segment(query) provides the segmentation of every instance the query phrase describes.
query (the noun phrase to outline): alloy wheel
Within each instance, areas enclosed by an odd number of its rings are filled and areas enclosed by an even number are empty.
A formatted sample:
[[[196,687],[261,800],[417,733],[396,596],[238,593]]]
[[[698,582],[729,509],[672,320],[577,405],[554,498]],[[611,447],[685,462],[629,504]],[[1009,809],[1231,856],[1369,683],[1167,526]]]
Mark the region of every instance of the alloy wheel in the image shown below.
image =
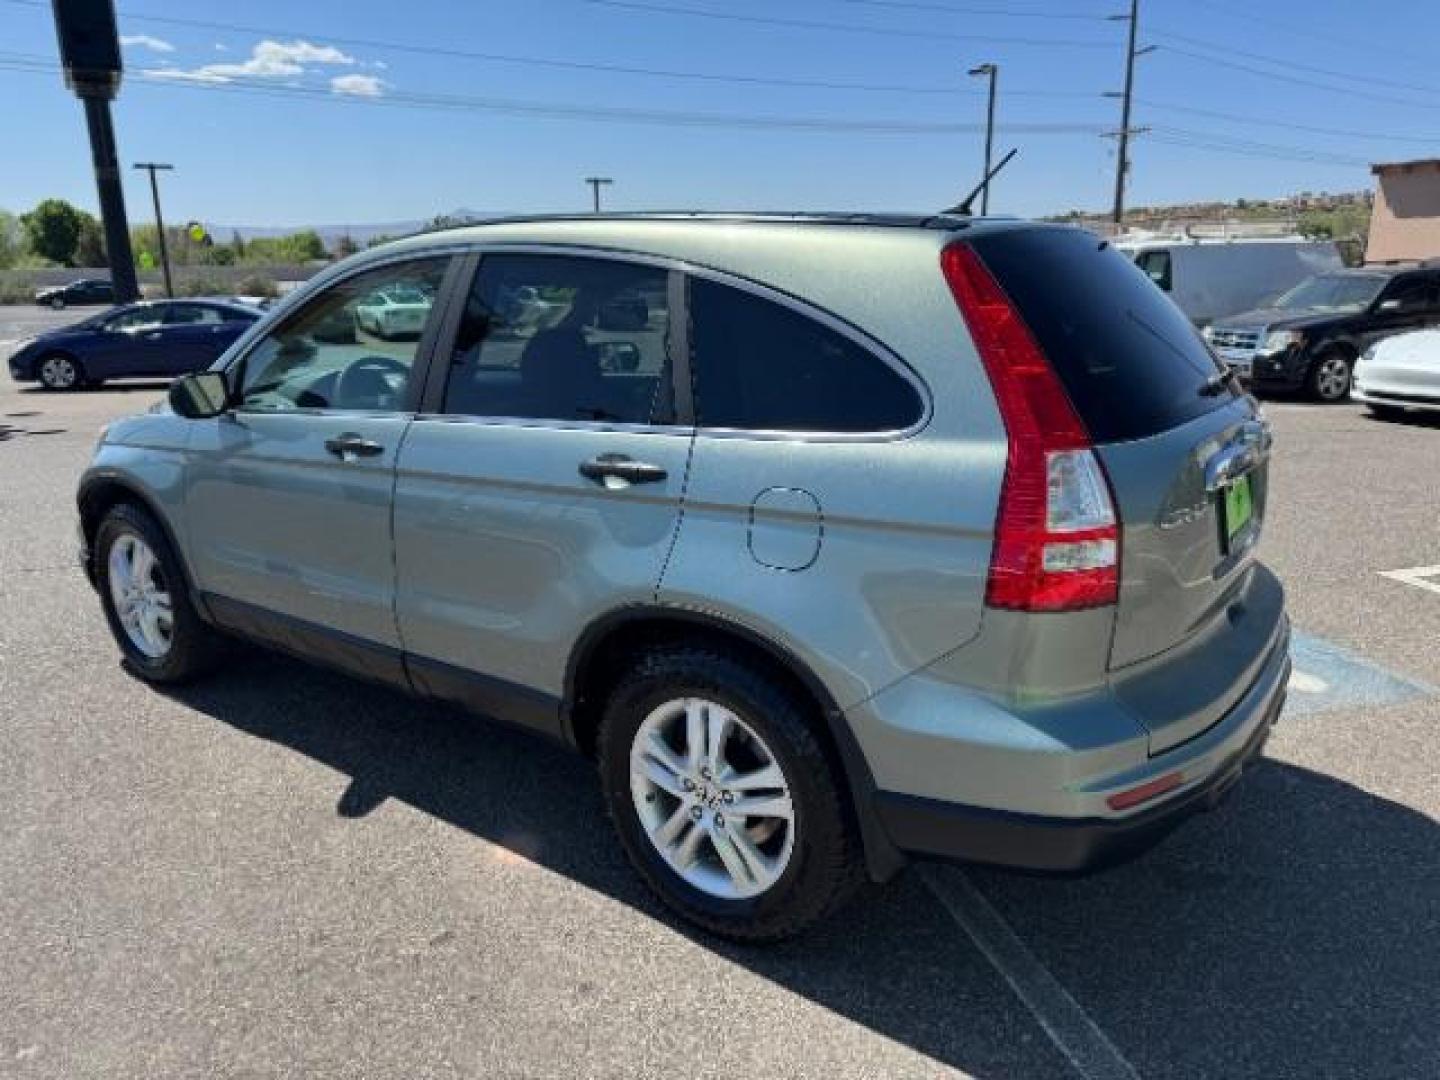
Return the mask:
[[[133,533],[124,533],[116,539],[109,552],[108,565],[110,596],[117,616],[131,644],[145,656],[153,660],[162,659],[170,650],[173,642],[174,622],[172,600],[155,553],[141,537]]]
[[[73,388],[78,380],[78,372],[74,361],[64,355],[51,355],[42,361],[40,371],[41,382],[48,388],[61,390]]]
[[[1336,354],[1324,356],[1319,362],[1319,369],[1316,376],[1316,386],[1320,396],[1327,401],[1340,400],[1348,391],[1350,383],[1350,368],[1344,357]]]
[[[750,725],[725,706],[702,697],[671,700],[653,710],[638,727],[630,752],[631,793],[635,810],[649,842],[667,865],[689,885],[712,897],[730,900],[758,897],[782,877],[793,854],[796,830],[795,809],[787,780],[774,752]]]

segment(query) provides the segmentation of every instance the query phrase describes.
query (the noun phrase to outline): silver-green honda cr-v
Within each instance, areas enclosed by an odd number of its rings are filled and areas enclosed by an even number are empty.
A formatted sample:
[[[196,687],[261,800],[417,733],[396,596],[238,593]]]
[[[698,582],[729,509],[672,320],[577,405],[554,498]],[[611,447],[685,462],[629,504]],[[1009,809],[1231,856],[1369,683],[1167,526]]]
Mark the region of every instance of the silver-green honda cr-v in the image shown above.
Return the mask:
[[[640,874],[676,910],[715,933],[753,940],[789,935],[831,910],[863,879],[884,880],[915,854],[1052,870],[1081,870],[1138,849],[1225,790],[1260,748],[1282,704],[1290,661],[1281,585],[1253,556],[1265,510],[1269,430],[1184,318],[1125,258],[1083,230],[956,217],[653,215],[512,221],[414,237],[338,263],[241,338],[212,370],[177,382],[167,407],[110,426],[78,491],[86,565],[128,664],[152,682],[181,681],[225,663],[225,634],[237,634],[538,731],[594,757],[621,842]]]

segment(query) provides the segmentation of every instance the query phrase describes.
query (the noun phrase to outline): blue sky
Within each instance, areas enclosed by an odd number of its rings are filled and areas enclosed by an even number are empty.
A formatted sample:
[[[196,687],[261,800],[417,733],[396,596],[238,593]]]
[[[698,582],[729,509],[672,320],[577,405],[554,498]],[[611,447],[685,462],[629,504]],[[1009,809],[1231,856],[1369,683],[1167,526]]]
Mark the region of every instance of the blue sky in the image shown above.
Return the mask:
[[[484,0],[249,0],[118,0],[128,73],[114,112],[122,159],[174,162],[163,182],[167,217],[246,225],[340,224],[412,219],[461,206],[486,211],[576,210],[588,207],[587,174],[613,176],[606,204],[618,208],[939,208],[976,182],[981,156],[981,132],[922,129],[983,122],[983,85],[964,70],[986,60],[1001,64],[999,144],[1022,152],[997,184],[992,211],[1029,215],[1109,205],[1114,175],[1113,144],[1093,132],[1118,125],[1118,104],[1100,95],[1121,85],[1124,24],[1104,21],[1124,0],[529,0],[525,3]],[[1368,161],[1440,155],[1439,3],[1397,0],[1380,9],[1345,0],[1145,0],[1141,39],[1160,48],[1139,61],[1136,122],[1156,129],[1135,142],[1132,203],[1368,188]],[[94,209],[95,199],[81,108],[61,84],[48,2],[0,0],[0,90],[6,97],[0,207],[20,211],[53,194]],[[619,121],[586,109],[823,120],[820,131]],[[871,89],[673,78],[459,56],[458,51],[555,62],[806,83],[861,84]],[[563,119],[476,107],[498,100],[582,110]],[[150,218],[144,176],[127,169],[127,202],[134,221]],[[898,126],[902,131],[833,130],[835,123]],[[1272,160],[1296,149],[1315,160]],[[678,10],[721,13],[726,19],[672,13]]]

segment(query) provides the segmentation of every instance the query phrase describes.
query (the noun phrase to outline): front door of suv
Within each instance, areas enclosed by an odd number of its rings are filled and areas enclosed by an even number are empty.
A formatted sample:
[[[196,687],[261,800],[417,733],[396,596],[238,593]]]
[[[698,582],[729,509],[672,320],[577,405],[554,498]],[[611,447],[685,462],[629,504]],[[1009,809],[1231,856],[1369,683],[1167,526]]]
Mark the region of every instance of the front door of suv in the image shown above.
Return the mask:
[[[330,659],[371,674],[403,679],[393,610],[394,590],[391,509],[396,457],[418,400],[419,366],[434,331],[385,342],[353,329],[353,304],[380,286],[405,284],[438,296],[450,259],[433,256],[386,264],[330,285],[250,347],[230,370],[240,387],[235,410],[196,426],[189,445],[186,495],[191,562],[197,582],[219,620],[305,651],[327,650]]]
[[[566,255],[517,253],[483,255],[453,337],[452,355],[436,359],[423,413],[415,420],[399,457],[395,507],[397,588],[396,613],[413,680],[420,689],[554,733],[567,660],[580,634],[597,616],[628,604],[652,602],[677,527],[692,436],[690,426],[675,422],[671,359],[680,354],[670,295],[680,282],[665,269],[636,262]]]

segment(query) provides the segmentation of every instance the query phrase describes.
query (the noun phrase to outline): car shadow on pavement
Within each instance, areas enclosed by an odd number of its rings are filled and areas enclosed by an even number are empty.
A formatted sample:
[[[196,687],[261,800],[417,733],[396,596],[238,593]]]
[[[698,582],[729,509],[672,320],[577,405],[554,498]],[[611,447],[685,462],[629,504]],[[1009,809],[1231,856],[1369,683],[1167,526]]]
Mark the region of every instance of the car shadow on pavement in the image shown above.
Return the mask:
[[[1060,879],[941,867],[926,873],[965,873],[1137,1069],[1146,1077],[1440,1076],[1440,823],[1326,775],[1268,760],[1250,770],[1225,806],[1192,822],[1154,851],[1129,865],[1084,879]],[[698,934],[668,915],[630,872],[610,832],[591,764],[535,737],[259,651],[236,674],[169,691],[175,700],[255,737],[291,748],[351,778],[336,813],[360,818],[388,800],[398,800],[624,903],[764,978],[935,1060],[980,1077],[1074,1075],[1034,1021],[913,871],[862,895],[857,902],[803,939],[769,948],[735,947]]]

